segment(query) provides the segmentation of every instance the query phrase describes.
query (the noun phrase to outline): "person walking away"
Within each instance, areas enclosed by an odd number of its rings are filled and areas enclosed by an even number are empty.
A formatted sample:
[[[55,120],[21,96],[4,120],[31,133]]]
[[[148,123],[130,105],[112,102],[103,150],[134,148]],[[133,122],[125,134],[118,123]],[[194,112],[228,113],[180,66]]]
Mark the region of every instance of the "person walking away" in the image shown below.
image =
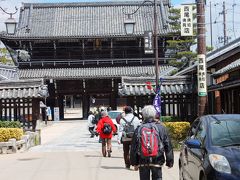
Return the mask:
[[[95,124],[96,124],[95,117],[92,111],[89,111],[88,120],[88,127],[89,131],[91,134],[90,138],[93,138],[95,134],[94,132]]]
[[[125,166],[128,170],[130,167],[130,150],[132,139],[134,132],[134,131],[141,123],[138,117],[134,116],[133,111],[133,110],[130,106],[126,106],[124,109],[125,116],[120,119],[120,123],[118,137],[118,144],[122,143],[123,145],[123,153],[125,165]]]
[[[102,111],[106,111],[106,108],[102,106],[98,108],[100,109],[99,110],[97,122],[99,122],[102,117],[102,114],[101,116],[102,112]],[[99,135],[99,139],[98,142],[101,143],[102,143],[102,140],[100,136]]]
[[[101,117],[102,117],[99,121],[97,125],[97,132],[98,132],[100,137],[102,140],[102,153],[103,157],[106,157],[107,153],[109,158],[110,156],[111,158],[112,146],[111,144],[112,134],[116,132],[116,128],[112,121],[108,116],[108,115],[107,111],[101,111]]]
[[[140,180],[150,180],[150,172],[152,176],[152,180],[162,180],[162,167],[166,160],[166,164],[170,169],[174,163],[174,158],[172,146],[171,142],[166,129],[162,124],[155,121],[156,111],[153,105],[147,105],[142,110],[143,121],[142,125],[138,127],[135,131],[133,136],[131,149],[130,154],[130,160],[131,164],[135,167],[134,169],[139,171]]]

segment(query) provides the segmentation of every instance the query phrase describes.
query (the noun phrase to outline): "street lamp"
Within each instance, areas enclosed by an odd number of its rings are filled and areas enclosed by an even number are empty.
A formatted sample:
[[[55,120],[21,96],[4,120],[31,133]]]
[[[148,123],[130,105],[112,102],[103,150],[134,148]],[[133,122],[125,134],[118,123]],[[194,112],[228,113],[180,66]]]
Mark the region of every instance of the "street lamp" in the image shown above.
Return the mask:
[[[124,25],[126,34],[130,35],[134,33],[134,29],[135,21],[132,19],[132,15],[136,13],[141,7],[143,4],[148,3],[152,3],[150,4],[154,5],[154,24],[153,28],[154,44],[155,63],[155,73],[156,77],[155,81],[156,87],[156,94],[159,94],[160,89],[159,84],[159,76],[158,59],[158,46],[157,29],[157,5],[156,0],[154,0],[154,2],[147,0],[146,0],[141,4],[139,6],[134,12],[130,13],[126,13],[124,12],[128,17],[129,18],[125,20]]]
[[[10,15],[10,19],[9,17],[5,22],[7,34],[14,35],[16,31],[16,27],[17,23],[13,17],[11,16],[17,13],[18,10],[15,6],[15,12],[13,13],[9,13],[5,11],[1,6],[0,8],[4,13],[5,13],[9,15]]]

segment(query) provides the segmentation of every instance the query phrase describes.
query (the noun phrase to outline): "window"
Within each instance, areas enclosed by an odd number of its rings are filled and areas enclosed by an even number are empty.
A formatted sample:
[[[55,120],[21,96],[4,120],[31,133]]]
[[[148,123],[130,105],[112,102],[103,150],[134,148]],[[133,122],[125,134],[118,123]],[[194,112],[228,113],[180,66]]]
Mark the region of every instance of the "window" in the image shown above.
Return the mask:
[[[195,136],[195,138],[201,141],[202,143],[204,141],[206,134],[206,129],[203,123],[201,123],[198,128],[197,132]]]

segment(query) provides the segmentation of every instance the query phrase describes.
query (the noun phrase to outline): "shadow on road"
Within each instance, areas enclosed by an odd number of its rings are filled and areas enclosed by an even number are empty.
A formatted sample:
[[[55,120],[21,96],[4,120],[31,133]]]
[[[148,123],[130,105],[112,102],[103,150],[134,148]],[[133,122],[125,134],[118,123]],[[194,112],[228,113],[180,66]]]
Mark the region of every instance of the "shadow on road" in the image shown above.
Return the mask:
[[[126,169],[124,167],[120,167],[106,166],[101,166],[101,168],[106,169]]]
[[[93,157],[91,158],[98,157],[104,157],[101,155],[85,155],[85,157]],[[122,159],[124,157],[116,156],[111,156],[111,158],[116,159]],[[107,156],[106,158],[108,158]]]

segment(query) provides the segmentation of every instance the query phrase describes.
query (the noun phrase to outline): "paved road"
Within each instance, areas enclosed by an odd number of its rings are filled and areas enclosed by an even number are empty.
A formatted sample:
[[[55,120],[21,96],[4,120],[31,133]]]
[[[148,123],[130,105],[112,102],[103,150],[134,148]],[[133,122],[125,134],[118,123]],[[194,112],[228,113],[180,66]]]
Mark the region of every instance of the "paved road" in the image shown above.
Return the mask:
[[[19,179],[28,180],[76,180],[97,180],[108,179],[108,178],[116,180],[128,179],[135,180],[139,179],[137,171],[129,170],[124,169],[122,146],[117,144],[116,137],[113,138],[113,153],[111,158],[103,158],[101,154],[101,145],[98,141],[97,137],[93,138],[89,138],[89,134],[86,125],[86,121],[65,121],[63,122],[58,122],[42,129],[42,145],[31,148],[28,152],[5,155],[0,155],[0,179],[13,180]],[[178,180],[178,173],[177,162],[174,167],[170,169],[163,167],[163,174],[164,180]],[[179,153],[175,152],[176,163]]]

